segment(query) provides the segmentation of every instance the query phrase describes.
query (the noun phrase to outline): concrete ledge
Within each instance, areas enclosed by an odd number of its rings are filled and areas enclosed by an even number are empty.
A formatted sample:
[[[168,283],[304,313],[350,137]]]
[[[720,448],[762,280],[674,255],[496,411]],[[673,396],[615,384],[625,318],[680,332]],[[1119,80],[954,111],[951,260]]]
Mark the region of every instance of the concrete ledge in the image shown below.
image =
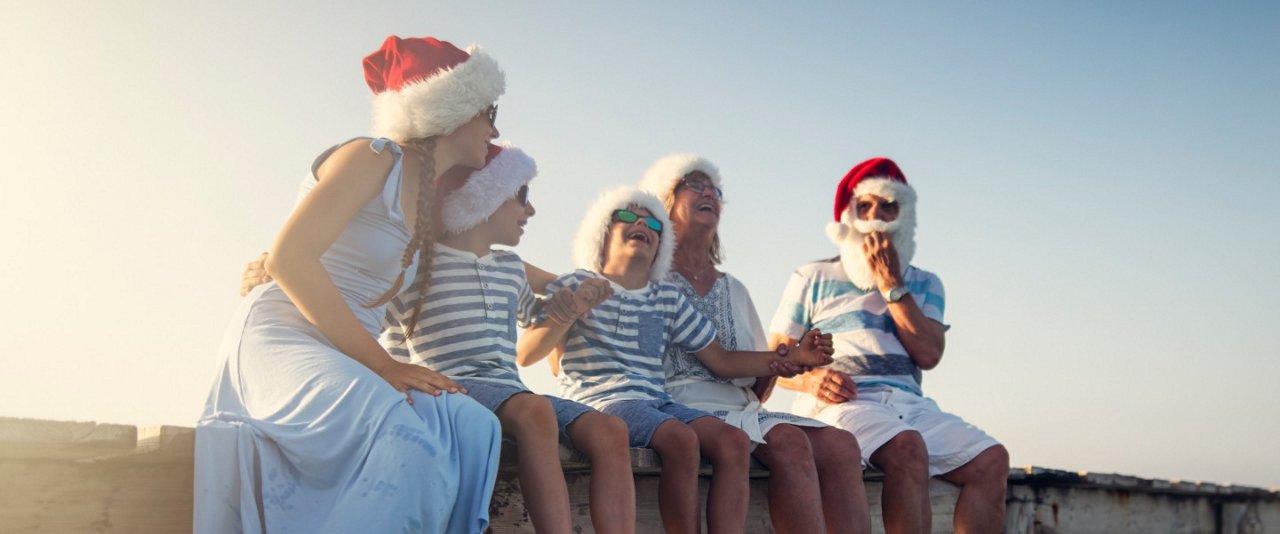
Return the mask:
[[[146,428],[81,422],[60,422],[0,417],[0,533],[97,532],[190,532],[192,514],[194,429],[168,426]],[[1005,533],[1073,532],[1209,532],[1232,533],[1280,532],[1280,492],[1272,489],[1189,481],[1146,479],[1136,476],[1027,467],[1010,470]],[[514,445],[506,442],[491,511],[493,533],[531,532],[516,479]],[[651,449],[631,450],[636,475],[638,531],[645,532],[661,530],[655,498],[660,462]],[[576,531],[592,532],[588,508],[590,465],[579,452],[564,448],[560,451],[569,487]],[[766,499],[769,471],[753,464],[747,532],[771,532]],[[949,532],[958,489],[935,479],[930,485],[934,532]],[[865,477],[876,532],[883,532],[879,520],[881,475],[869,472]],[[705,499],[708,482],[704,476],[700,489]]]

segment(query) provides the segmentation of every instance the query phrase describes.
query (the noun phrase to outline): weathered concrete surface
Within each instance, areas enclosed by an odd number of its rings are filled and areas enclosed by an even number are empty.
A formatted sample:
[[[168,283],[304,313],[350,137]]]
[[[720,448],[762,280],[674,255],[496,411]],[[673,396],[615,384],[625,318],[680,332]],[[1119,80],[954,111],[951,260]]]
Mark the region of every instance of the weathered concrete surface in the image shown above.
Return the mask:
[[[0,533],[161,532],[190,532],[192,514],[194,430],[189,428],[164,426],[138,430],[131,426],[41,421],[0,417]],[[1200,483],[1143,479],[1130,476],[1023,468],[1011,470],[1005,532],[1018,533],[1171,532],[1280,533],[1280,495],[1274,490]],[[514,451],[507,445],[491,509],[494,533],[531,532],[511,461]],[[656,495],[660,462],[650,449],[634,449],[631,456],[637,474],[638,532],[660,532]],[[560,452],[570,490],[576,532],[593,532],[587,507],[591,468],[579,453],[565,448]],[[766,499],[768,472],[757,464],[753,466],[747,532],[771,532]],[[935,480],[930,484],[934,532],[949,532],[957,490],[947,483]],[[880,532],[880,475],[870,472],[866,478],[875,531]],[[701,489],[704,503],[710,469],[704,468]]]

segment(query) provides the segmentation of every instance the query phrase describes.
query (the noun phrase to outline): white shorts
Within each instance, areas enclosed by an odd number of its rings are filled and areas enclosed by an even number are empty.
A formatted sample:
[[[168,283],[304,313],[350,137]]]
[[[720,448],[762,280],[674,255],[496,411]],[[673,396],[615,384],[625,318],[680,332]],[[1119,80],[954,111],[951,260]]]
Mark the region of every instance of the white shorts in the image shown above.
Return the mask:
[[[820,421],[853,433],[860,446],[864,465],[875,467],[870,461],[872,454],[895,436],[904,431],[920,432],[928,451],[930,477],[950,472],[966,464],[983,451],[1000,443],[977,427],[952,414],[941,411],[933,400],[891,388],[878,388],[870,391],[859,390],[857,400],[838,404],[815,403],[811,395],[801,394],[796,403],[807,403],[818,410],[814,417]]]

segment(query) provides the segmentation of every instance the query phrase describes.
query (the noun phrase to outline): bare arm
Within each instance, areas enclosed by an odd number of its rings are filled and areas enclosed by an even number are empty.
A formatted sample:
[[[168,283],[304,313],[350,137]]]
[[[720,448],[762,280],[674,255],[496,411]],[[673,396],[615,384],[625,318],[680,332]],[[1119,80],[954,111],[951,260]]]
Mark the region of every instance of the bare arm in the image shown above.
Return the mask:
[[[934,369],[940,362],[945,346],[945,329],[942,324],[925,316],[913,298],[905,298],[887,305],[898,332],[897,337],[917,366],[924,370]],[[904,286],[905,282],[902,278],[898,255],[889,238],[883,233],[871,233],[864,239],[863,248],[875,277],[879,289],[882,294],[896,288]]]
[[[555,274],[544,270],[525,261],[524,266],[527,280],[532,291],[536,294],[544,294],[547,285],[557,278]]]
[[[546,303],[548,314],[545,320],[527,329],[520,338],[517,345],[517,364],[523,367],[536,363],[553,351],[557,354],[553,367],[558,368],[558,355],[563,352],[564,343],[571,325],[580,317],[584,316],[597,305],[608,299],[613,293],[612,288],[605,279],[589,279],[583,281],[576,289],[562,288],[550,296],[550,301]],[[561,313],[556,310],[563,310],[568,313]]]
[[[800,345],[790,351],[789,355],[784,356],[772,351],[727,351],[715,340],[707,347],[695,354],[702,363],[717,376],[724,378],[771,376],[777,374],[777,365],[787,363],[805,367],[815,367],[830,364],[833,351],[830,334],[822,334],[816,330],[811,330],[804,335]]]
[[[434,393],[441,376],[422,367],[396,362],[363,327],[340,294],[320,261],[321,256],[337,238],[363,205],[380,193],[394,160],[390,153],[377,154],[358,141],[339,148],[318,171],[319,182],[292,213],[270,249],[264,268],[309,321],[341,351],[380,375],[399,391],[414,389]]]

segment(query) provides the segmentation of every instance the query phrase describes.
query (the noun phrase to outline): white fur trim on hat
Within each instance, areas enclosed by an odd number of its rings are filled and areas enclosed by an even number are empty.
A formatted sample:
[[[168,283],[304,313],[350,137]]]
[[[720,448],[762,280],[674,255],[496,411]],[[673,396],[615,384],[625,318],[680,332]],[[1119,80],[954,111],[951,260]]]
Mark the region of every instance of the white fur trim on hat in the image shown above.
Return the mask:
[[[505,76],[494,59],[474,45],[466,50],[470,56],[466,61],[433,76],[404,85],[400,91],[387,90],[373,96],[373,135],[383,137],[402,143],[412,139],[448,134],[494,103],[505,92]]]
[[[507,200],[513,197],[520,188],[530,182],[537,174],[536,162],[521,150],[508,144],[504,144],[501,151],[483,167],[473,172],[461,187],[448,193],[443,201],[441,217],[444,231],[449,235],[460,234],[484,222]]]
[[[901,208],[914,207],[916,199],[916,194],[913,188],[904,182],[885,177],[870,177],[862,180],[857,184],[851,197],[851,204],[862,196],[870,194],[898,203]]]
[[[680,180],[690,173],[696,171],[706,174],[716,187],[721,187],[721,181],[718,169],[714,164],[699,155],[691,153],[673,153],[665,156],[657,160],[648,168],[640,185],[641,189],[656,196],[665,203],[673,193]]]
[[[597,273],[603,270],[603,253],[614,211],[634,206],[646,209],[663,224],[657,255],[650,270],[649,281],[660,281],[665,279],[672,263],[675,246],[675,236],[668,216],[662,201],[652,194],[633,187],[620,187],[602,194],[586,212],[575,238],[573,252],[574,263],[577,268],[589,270]]]

